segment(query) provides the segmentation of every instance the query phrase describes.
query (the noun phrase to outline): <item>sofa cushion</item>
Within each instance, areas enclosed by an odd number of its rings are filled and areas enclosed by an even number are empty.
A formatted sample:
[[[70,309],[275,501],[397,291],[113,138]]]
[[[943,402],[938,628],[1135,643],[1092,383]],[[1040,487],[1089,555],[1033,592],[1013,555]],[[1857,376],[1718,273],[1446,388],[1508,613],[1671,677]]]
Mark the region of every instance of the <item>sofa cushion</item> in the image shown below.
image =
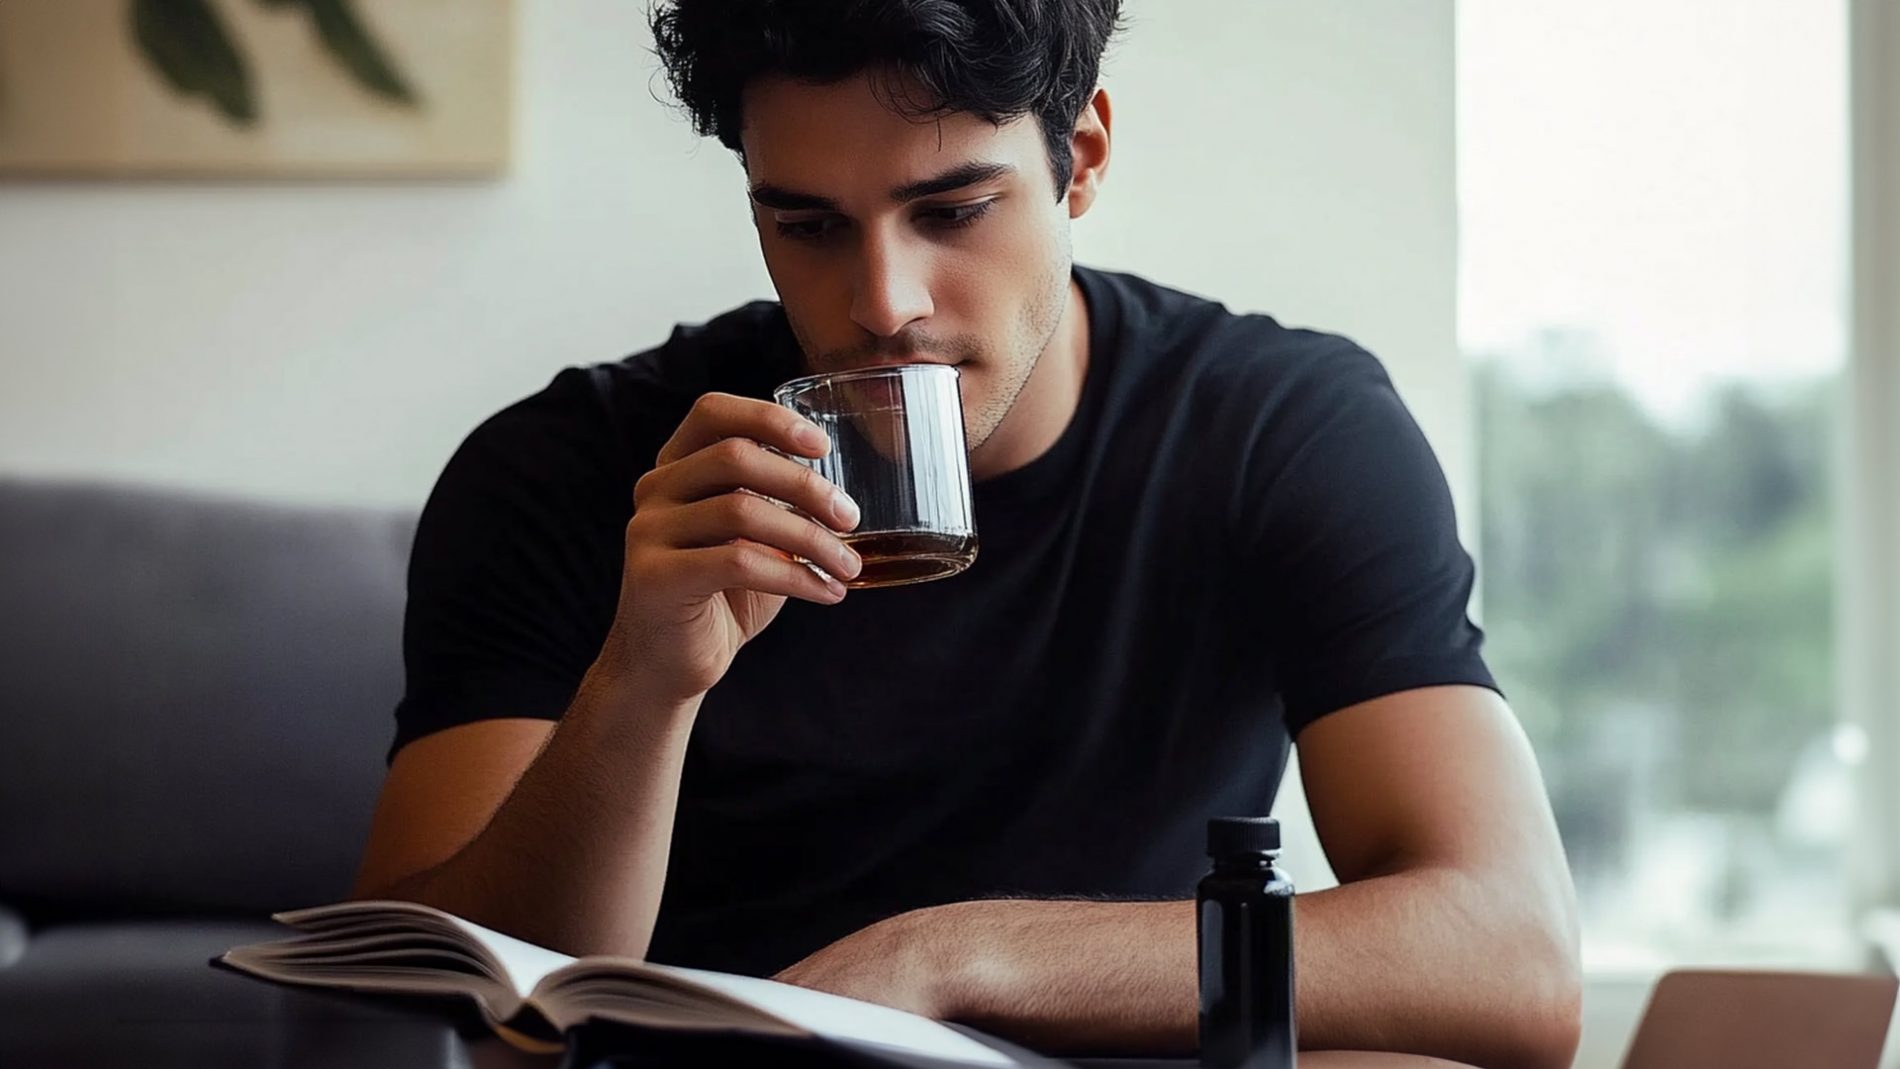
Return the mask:
[[[0,905],[0,970],[10,966],[24,955],[28,936],[28,932],[23,918],[13,911]]]
[[[404,571],[413,528],[411,515],[374,510],[291,507],[140,488],[0,479],[0,837],[0,899],[24,908],[30,921],[79,914],[266,911],[333,900],[346,892],[381,777],[401,681],[400,639]]]

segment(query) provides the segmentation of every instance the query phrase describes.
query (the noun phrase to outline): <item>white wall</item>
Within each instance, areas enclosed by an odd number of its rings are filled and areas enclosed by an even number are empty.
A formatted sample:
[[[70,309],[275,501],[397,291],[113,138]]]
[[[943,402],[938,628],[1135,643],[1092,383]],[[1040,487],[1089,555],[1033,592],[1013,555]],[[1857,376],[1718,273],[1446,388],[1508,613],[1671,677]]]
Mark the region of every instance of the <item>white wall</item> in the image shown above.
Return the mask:
[[[514,173],[498,183],[0,183],[0,473],[102,475],[305,501],[419,504],[455,444],[483,416],[542,385],[563,365],[608,360],[659,341],[675,321],[694,320],[771,291],[744,215],[741,175],[729,156],[652,99],[654,65],[638,4],[617,0],[520,3],[518,136]],[[1345,6],[1282,0],[1130,0],[1131,31],[1112,55],[1105,79],[1118,104],[1117,155],[1103,201],[1077,229],[1078,257],[1219,297],[1233,306],[1353,334],[1386,358],[1464,491],[1468,452],[1464,387],[1455,345],[1451,0],[1364,0]]]

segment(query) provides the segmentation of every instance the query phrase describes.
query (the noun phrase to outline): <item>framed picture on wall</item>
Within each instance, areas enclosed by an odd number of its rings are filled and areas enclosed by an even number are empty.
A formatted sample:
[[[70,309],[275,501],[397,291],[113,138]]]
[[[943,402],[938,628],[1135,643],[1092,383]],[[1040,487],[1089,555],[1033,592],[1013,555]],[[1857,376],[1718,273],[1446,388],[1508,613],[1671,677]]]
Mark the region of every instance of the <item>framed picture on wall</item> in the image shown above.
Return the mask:
[[[511,151],[514,0],[0,0],[0,176],[389,177],[484,176],[505,171]]]

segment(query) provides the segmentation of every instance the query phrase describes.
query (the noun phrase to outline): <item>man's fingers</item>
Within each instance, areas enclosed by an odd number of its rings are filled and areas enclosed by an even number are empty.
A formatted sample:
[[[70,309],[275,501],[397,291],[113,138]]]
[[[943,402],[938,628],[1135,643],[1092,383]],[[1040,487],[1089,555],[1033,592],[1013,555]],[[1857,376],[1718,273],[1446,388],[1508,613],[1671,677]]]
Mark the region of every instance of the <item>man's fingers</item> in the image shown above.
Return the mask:
[[[629,572],[677,595],[704,597],[739,589],[829,604],[842,600],[845,589],[835,576],[850,580],[862,571],[861,560],[824,523],[849,531],[858,521],[857,507],[838,488],[788,456],[820,457],[829,451],[829,439],[815,424],[778,404],[726,394],[703,395],[658,455],[658,464],[635,484],[635,512],[628,529]],[[805,560],[829,574],[822,577]]]
[[[835,604],[843,599],[847,589],[835,579],[823,579],[809,567],[768,546],[744,541],[726,545],[678,551],[680,562],[679,575],[691,596],[709,596],[728,590],[740,589],[801,599],[823,605]]]
[[[750,541],[815,562],[829,573],[849,580],[861,572],[861,560],[836,535],[811,520],[753,494],[728,494],[665,511],[661,536],[668,545],[678,548],[701,548],[717,546],[737,540]]]
[[[829,452],[829,439],[817,425],[782,406],[766,401],[719,393],[710,393],[700,397],[658,456],[657,463],[663,465],[675,462],[726,438],[747,438],[797,456],[818,457]]]
[[[810,468],[765,449],[748,438],[726,438],[643,477],[635,487],[636,508],[649,508],[661,502],[687,504],[745,489],[785,502],[841,532],[854,528],[860,518],[859,508],[845,493]]]

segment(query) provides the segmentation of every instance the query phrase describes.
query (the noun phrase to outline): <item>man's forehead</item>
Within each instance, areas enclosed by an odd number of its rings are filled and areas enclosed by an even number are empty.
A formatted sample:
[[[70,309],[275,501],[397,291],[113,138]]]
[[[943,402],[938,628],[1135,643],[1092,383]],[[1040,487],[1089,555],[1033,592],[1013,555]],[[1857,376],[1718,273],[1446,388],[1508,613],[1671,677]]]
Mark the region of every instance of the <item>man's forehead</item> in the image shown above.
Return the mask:
[[[751,180],[795,188],[844,180],[891,188],[926,180],[963,164],[989,162],[1022,168],[1022,155],[1041,148],[1033,129],[1025,131],[1023,120],[997,125],[977,115],[960,112],[924,117],[902,115],[892,103],[894,90],[864,74],[832,84],[814,84],[777,76],[757,79],[746,91],[742,104],[744,157]]]

